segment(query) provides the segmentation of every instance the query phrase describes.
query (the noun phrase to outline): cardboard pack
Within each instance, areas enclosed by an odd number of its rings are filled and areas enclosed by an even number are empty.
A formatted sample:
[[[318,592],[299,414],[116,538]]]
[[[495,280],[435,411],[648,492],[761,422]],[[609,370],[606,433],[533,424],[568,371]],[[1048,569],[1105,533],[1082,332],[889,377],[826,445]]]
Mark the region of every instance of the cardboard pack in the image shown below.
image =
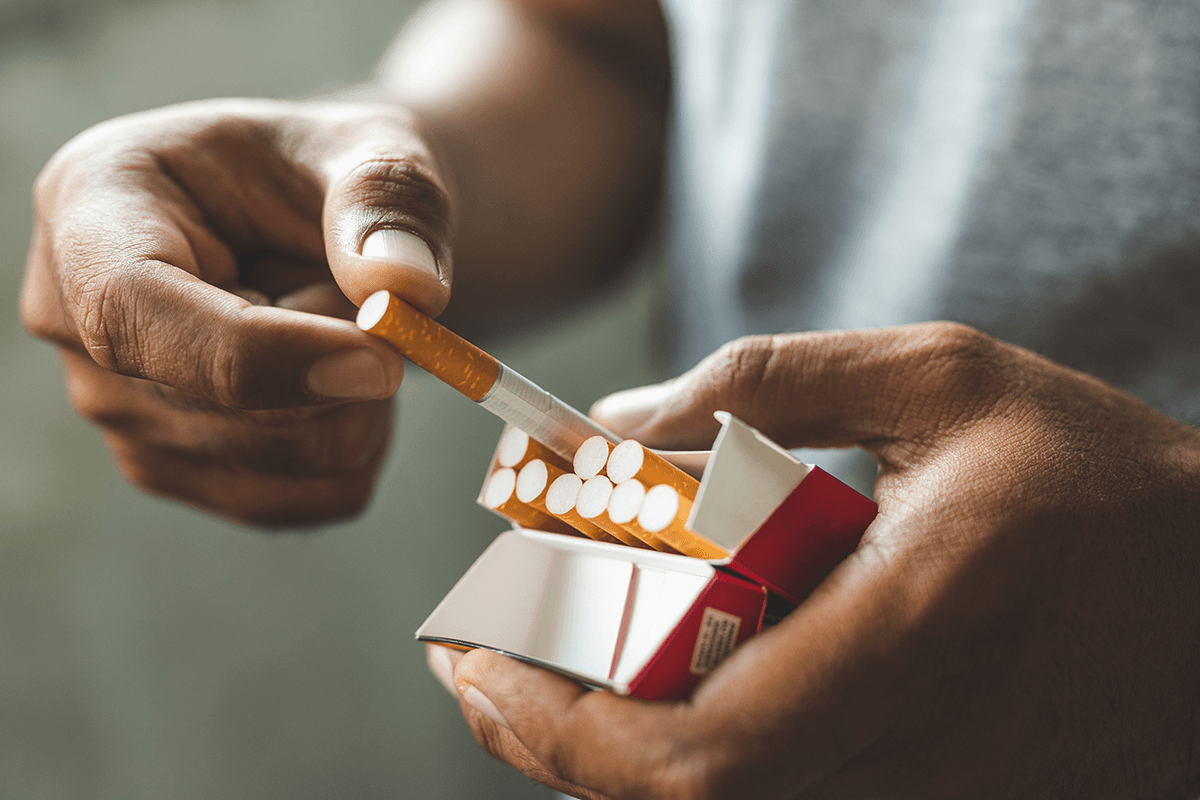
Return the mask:
[[[819,468],[802,463],[765,436],[725,412],[717,412],[722,427],[707,461],[687,526],[731,553],[725,560],[704,560],[521,528],[502,533],[475,562],[417,631],[417,639],[463,647],[485,647],[565,674],[592,686],[647,699],[682,699],[741,642],[801,601],[839,561],[851,553],[877,512],[875,504]]]

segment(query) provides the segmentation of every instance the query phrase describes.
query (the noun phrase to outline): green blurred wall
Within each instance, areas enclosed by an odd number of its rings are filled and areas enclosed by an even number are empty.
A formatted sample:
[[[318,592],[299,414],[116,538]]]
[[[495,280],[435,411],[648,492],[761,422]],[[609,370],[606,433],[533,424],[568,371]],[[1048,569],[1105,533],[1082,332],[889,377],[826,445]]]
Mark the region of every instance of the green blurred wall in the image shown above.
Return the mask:
[[[401,391],[399,425],[374,501],[361,519],[314,533],[268,534],[223,523],[132,489],[117,474],[96,431],[73,415],[66,402],[52,349],[22,333],[15,301],[30,227],[29,187],[41,164],[71,135],[110,116],[184,100],[223,95],[301,97],[362,81],[413,3],[378,0],[134,1],[0,0],[0,280],[5,301],[0,307],[0,752],[0,798],[145,799],[465,798],[544,797],[549,793],[478,752],[450,697],[427,673],[413,630],[502,525],[472,503],[500,424],[413,367]],[[656,290],[652,275],[548,329],[507,339],[494,348],[500,357],[569,401],[585,406],[597,395],[655,377],[645,346]],[[578,357],[584,341],[604,344],[601,357]]]

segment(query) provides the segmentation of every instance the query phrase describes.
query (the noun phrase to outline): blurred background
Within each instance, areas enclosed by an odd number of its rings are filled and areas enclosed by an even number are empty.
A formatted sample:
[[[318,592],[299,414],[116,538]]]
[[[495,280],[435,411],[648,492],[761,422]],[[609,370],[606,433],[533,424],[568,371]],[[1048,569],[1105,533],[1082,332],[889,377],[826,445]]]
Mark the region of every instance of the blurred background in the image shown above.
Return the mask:
[[[69,410],[52,348],[25,335],[16,314],[16,300],[31,223],[29,188],[41,165],[71,136],[105,118],[171,103],[215,96],[305,97],[362,82],[416,2],[388,0],[0,0],[0,279],[5,300],[0,311],[0,799],[217,798],[544,798],[551,794],[478,751],[453,701],[428,673],[413,630],[503,525],[473,502],[501,423],[413,367],[402,388],[396,438],[371,506],[359,520],[314,532],[276,535],[234,526],[134,490],[118,476],[97,432]],[[659,378],[646,346],[660,283],[645,270],[632,283],[552,327],[499,339],[491,345],[498,356],[561,397],[584,408],[600,394]]]

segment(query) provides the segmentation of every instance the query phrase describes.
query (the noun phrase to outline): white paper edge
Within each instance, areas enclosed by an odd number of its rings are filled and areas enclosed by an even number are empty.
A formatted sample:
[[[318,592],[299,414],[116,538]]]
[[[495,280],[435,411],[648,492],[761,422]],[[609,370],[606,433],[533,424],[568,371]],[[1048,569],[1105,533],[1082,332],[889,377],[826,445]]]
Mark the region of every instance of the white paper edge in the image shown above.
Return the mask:
[[[809,473],[812,467],[798,460],[786,450],[756,430],[725,411],[718,411],[713,415],[722,425],[707,463],[687,526],[733,553],[757,530]]]

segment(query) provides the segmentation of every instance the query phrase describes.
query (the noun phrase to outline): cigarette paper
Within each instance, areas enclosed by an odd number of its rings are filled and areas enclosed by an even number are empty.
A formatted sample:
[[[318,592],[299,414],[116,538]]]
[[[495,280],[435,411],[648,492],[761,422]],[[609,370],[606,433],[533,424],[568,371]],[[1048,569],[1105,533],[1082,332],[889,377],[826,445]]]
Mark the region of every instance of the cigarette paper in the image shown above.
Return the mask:
[[[694,499],[699,487],[699,482],[658,455],[634,440],[627,440],[614,447],[607,460],[606,473],[610,480],[617,484],[632,479],[640,480],[645,486],[668,485],[675,489],[680,496],[690,501]]]
[[[582,517],[576,508],[576,502],[584,481],[572,473],[564,473],[553,480],[546,492],[545,501],[547,513],[565,522],[595,540],[619,544],[624,544],[620,540],[604,531],[593,522]]]
[[[724,559],[729,555],[725,550],[707,539],[687,529],[685,523],[692,504],[690,500],[681,496],[675,488],[665,484],[652,487],[646,493],[637,517],[638,525],[655,537],[664,541],[684,555],[705,559]]]
[[[545,513],[571,528],[573,533],[612,542],[617,541],[586,520],[578,520],[584,523],[582,527],[574,525],[572,520],[566,519],[550,511],[547,506],[548,491],[554,480],[568,474],[538,459],[527,462],[517,475],[516,488],[516,496],[518,500],[541,512]],[[592,535],[593,531],[600,536]]]
[[[534,460],[541,460],[555,466],[562,472],[570,471],[570,464],[515,426],[507,425],[500,439],[495,456],[495,465],[499,468],[506,467],[518,470],[526,464]]]
[[[502,419],[522,430],[570,463],[576,451],[588,438],[599,435],[616,444],[620,439],[575,409],[563,402],[485,352],[384,290],[369,296],[361,307],[357,319],[358,327],[389,342],[413,362]]]
[[[651,544],[640,539],[629,527],[615,524],[607,517],[607,506],[613,490],[613,484],[605,476],[596,476],[583,483],[576,504],[576,509],[583,518],[590,521],[626,545],[648,549],[653,549]]]
[[[636,479],[630,479],[614,486],[606,509],[609,520],[615,524],[627,527],[641,540],[651,544],[657,550],[674,553],[678,551],[668,543],[642,528],[636,520],[642,506],[646,492],[644,485]]]
[[[517,479],[517,473],[512,468],[502,468],[494,472],[489,478],[483,493],[483,502],[484,506],[507,518],[521,527],[537,530],[573,534],[577,532],[560,521],[520,501],[515,494]]]
[[[573,467],[576,474],[586,481],[604,472],[613,445],[602,436],[593,436],[584,442],[577,450],[573,459]]]

